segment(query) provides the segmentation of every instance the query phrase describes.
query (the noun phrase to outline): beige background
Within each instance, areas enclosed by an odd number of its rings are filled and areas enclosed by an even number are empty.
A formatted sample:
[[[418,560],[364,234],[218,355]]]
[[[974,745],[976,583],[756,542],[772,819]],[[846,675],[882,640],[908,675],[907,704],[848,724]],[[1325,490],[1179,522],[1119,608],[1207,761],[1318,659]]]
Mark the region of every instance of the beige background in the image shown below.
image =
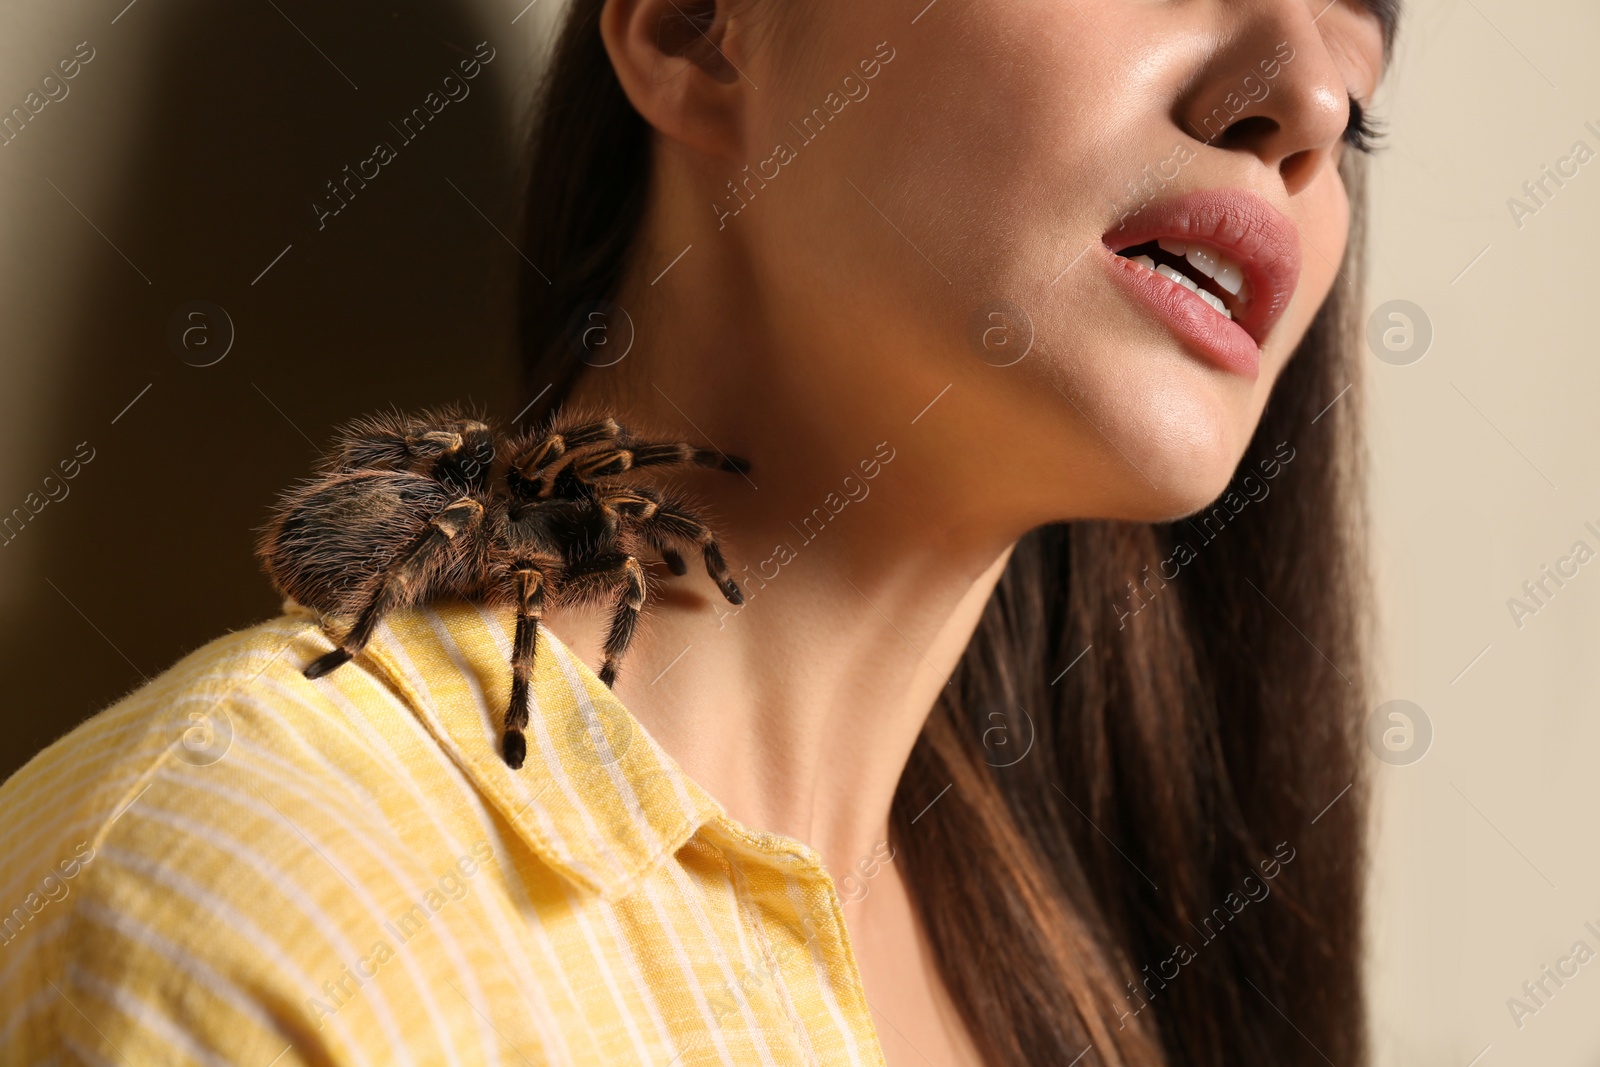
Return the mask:
[[[69,0],[7,6],[0,18],[0,105],[10,108],[83,39],[97,55],[0,157],[0,427],[0,513],[20,503],[83,440],[96,458],[0,555],[0,774],[186,650],[276,609],[250,555],[251,535],[276,491],[303,472],[330,425],[353,412],[467,395],[511,417],[511,273],[517,253],[503,239],[517,191],[505,131],[519,121],[537,49],[560,2],[374,3]],[[1411,0],[1394,71],[1375,109],[1391,133],[1376,166],[1371,306],[1404,299],[1419,307],[1434,331],[1426,356],[1405,367],[1370,360],[1376,544],[1385,619],[1382,697],[1413,700],[1432,722],[1432,747],[1412,765],[1379,765],[1371,988],[1378,1062],[1385,1067],[1593,1067],[1600,1062],[1600,958],[1517,1028],[1505,1002],[1581,939],[1600,952],[1600,860],[1596,640],[1600,635],[1600,560],[1586,566],[1518,629],[1505,603],[1581,538],[1600,552],[1600,490],[1595,473],[1600,158],[1588,163],[1518,228],[1506,203],[1581,140],[1600,153],[1600,72],[1600,11],[1591,1]],[[320,233],[309,201],[484,39],[498,51],[468,99],[451,106]],[[168,317],[193,298],[223,305],[237,328],[233,350],[215,367],[188,367],[166,343]]]
[[[1518,629],[1506,602],[1581,539],[1600,553],[1600,538],[1584,529],[1586,519],[1600,529],[1597,306],[1600,184],[1600,131],[1600,8],[1592,3],[1417,0],[1406,17],[1397,62],[1378,109],[1390,119],[1391,146],[1376,167],[1374,265],[1369,303],[1406,298],[1426,310],[1436,334],[1427,356],[1407,367],[1372,362],[1372,443],[1380,586],[1386,620],[1384,698],[1407,698],[1425,709],[1436,733],[1428,755],[1410,766],[1380,766],[1371,987],[1381,1064],[1464,1066],[1482,1052],[1481,1067],[1600,1064],[1600,957],[1586,966],[1518,1029],[1505,1002],[1581,939],[1600,952],[1586,921],[1600,928],[1599,721],[1594,713],[1600,681],[1600,561],[1586,565]],[[1506,201],[1555,163],[1581,139],[1598,154],[1518,228]]]

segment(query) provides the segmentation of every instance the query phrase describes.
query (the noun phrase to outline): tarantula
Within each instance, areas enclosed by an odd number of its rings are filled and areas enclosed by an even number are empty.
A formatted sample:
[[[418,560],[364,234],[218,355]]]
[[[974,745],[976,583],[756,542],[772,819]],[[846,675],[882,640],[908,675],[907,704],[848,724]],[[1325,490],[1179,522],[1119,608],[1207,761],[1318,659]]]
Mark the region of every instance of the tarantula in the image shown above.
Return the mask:
[[[740,474],[750,470],[747,461],[683,443],[639,439],[612,418],[563,413],[540,430],[500,436],[488,423],[450,409],[413,415],[383,414],[356,420],[337,431],[333,449],[311,480],[285,492],[257,550],[278,591],[332,618],[350,621],[335,649],[312,662],[302,673],[314,680],[342,666],[366,647],[384,614],[439,598],[462,597],[516,609],[511,696],[504,717],[502,756],[514,770],[525,761],[531,671],[539,621],[547,605],[615,600],[598,677],[609,687],[635,632],[648,589],[639,556],[655,552],[675,576],[688,572],[679,548],[696,547],[723,596],[736,606],[744,601],[714,534],[681,498],[667,491],[617,480],[634,469],[691,463]]]

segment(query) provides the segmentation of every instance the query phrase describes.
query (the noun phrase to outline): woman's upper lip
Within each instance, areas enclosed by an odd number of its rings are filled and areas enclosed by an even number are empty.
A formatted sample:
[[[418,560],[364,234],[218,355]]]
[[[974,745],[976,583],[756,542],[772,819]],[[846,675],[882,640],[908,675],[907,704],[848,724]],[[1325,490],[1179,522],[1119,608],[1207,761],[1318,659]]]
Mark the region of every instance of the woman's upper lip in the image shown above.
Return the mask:
[[[1112,253],[1162,237],[1191,240],[1214,247],[1240,266],[1248,285],[1249,301],[1235,321],[1261,346],[1297,288],[1300,265],[1300,244],[1294,224],[1262,197],[1241,189],[1220,188],[1201,190],[1152,202],[1101,238]]]

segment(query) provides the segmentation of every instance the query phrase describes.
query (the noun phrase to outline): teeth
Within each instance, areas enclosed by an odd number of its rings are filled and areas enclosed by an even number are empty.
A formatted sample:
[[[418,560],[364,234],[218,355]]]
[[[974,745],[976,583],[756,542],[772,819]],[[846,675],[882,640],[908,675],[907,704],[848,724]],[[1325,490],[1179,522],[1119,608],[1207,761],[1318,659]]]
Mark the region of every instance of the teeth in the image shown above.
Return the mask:
[[[1187,249],[1184,243],[1162,238],[1158,244],[1169,253],[1184,255],[1188,262],[1203,274],[1216,280],[1232,295],[1237,295],[1242,279],[1240,268],[1209,250],[1196,246]],[[1165,264],[1158,264],[1148,255],[1126,257],[1132,262],[1152,271],[1192,291],[1220,314],[1231,320],[1234,315],[1219,296],[1201,288],[1198,283],[1184,273]]]
[[[1155,267],[1155,272],[1195,292],[1199,291],[1199,284],[1180,271],[1161,263]]]
[[[1218,265],[1216,271],[1212,276],[1219,286],[1233,296],[1238,296],[1242,287],[1243,281],[1242,269],[1238,265],[1219,257]]]
[[[1189,245],[1184,254],[1188,262],[1207,277],[1214,277],[1218,266],[1218,258],[1215,253],[1199,245]]]
[[[1220,287],[1232,295],[1237,296],[1242,288],[1243,278],[1242,270],[1238,265],[1222,256],[1213,250],[1197,244],[1188,244],[1182,253],[1190,264],[1201,273],[1217,281]]]
[[[1230,319],[1232,318],[1231,312],[1223,303],[1221,298],[1210,292],[1205,290],[1197,290],[1197,294],[1219,313]]]
[[[1199,244],[1166,237],[1158,239],[1158,246],[1168,253],[1183,257],[1200,273],[1215,280],[1219,286],[1232,296],[1238,296],[1243,286],[1243,273],[1241,267],[1212,249]]]

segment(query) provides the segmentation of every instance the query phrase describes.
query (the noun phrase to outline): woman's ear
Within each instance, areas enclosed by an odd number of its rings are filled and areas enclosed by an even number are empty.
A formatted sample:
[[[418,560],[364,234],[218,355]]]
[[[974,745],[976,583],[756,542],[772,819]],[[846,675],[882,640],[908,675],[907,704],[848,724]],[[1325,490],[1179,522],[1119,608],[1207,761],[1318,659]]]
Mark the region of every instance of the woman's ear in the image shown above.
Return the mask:
[[[644,119],[662,135],[708,156],[742,159],[743,119],[747,92],[755,88],[729,55],[744,41],[729,19],[735,0],[608,0],[600,15],[600,33],[623,90]]]

